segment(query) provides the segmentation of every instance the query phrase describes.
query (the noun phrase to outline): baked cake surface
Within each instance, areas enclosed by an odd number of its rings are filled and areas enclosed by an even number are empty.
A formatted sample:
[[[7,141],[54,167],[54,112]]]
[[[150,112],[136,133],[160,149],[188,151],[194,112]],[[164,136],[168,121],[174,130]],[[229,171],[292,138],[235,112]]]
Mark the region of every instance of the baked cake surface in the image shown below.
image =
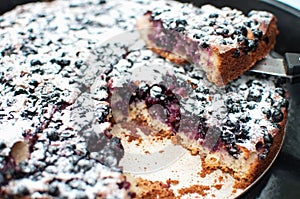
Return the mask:
[[[149,9],[154,9],[158,5],[168,7],[170,3],[176,7],[183,5],[172,1],[102,1],[97,0],[81,1],[74,0],[68,1],[58,0],[52,2],[23,5],[0,17],[0,125],[0,196],[6,198],[16,197],[45,198],[123,198],[167,196],[173,198],[175,194],[161,182],[155,183],[140,181],[136,184],[148,185],[153,189],[137,195],[133,191],[133,180],[125,176],[118,163],[125,153],[120,139],[112,135],[111,130],[116,123],[112,112],[111,97],[115,90],[113,82],[117,82],[133,69],[154,64],[162,67],[171,66],[179,75],[178,80],[186,85],[183,90],[191,87],[194,94],[190,101],[186,97],[179,101],[170,94],[165,108],[176,112],[167,115],[166,128],[178,144],[182,145],[196,154],[202,152],[203,168],[228,170],[232,162],[239,162],[248,155],[252,157],[253,166],[246,169],[243,176],[237,172],[229,171],[237,179],[248,179],[239,187],[248,186],[270,163],[278,150],[285,124],[287,103],[283,86],[279,79],[268,77],[244,76],[220,89],[208,81],[202,71],[188,64],[183,67],[179,67],[157,56],[145,47],[138,49],[130,49],[126,46],[113,43],[103,46],[102,34],[112,29],[125,30],[135,30],[136,16],[141,16]],[[209,133],[211,128],[222,135],[212,149],[208,144],[206,148],[201,148]],[[150,81],[144,95],[164,89],[171,85],[153,85]],[[217,103],[211,99],[218,99],[221,94],[222,107],[227,111],[218,119]],[[174,120],[169,116],[178,116],[178,108],[172,109],[172,103],[180,105],[180,126],[176,126],[178,118]],[[172,93],[181,95],[182,85],[175,84],[177,88],[168,88]],[[192,114],[194,120],[189,120],[184,113]],[[230,161],[217,161],[223,156]],[[252,171],[252,176],[247,175],[247,171]],[[128,95],[135,94],[133,89]],[[145,110],[152,106],[150,102]],[[142,102],[147,98],[140,98]]]
[[[140,30],[142,37],[146,42],[148,47],[152,49],[160,55],[176,63],[182,63],[187,61],[197,65],[205,71],[208,79],[218,85],[223,85],[236,78],[248,70],[259,60],[265,57],[274,46],[278,32],[276,22],[276,17],[270,13],[263,11],[259,11],[251,10],[246,17],[241,11],[226,7],[219,9],[210,5],[205,5],[200,8],[187,4],[170,3],[168,7],[157,8],[152,10],[147,11],[145,15],[138,19],[137,25]]]

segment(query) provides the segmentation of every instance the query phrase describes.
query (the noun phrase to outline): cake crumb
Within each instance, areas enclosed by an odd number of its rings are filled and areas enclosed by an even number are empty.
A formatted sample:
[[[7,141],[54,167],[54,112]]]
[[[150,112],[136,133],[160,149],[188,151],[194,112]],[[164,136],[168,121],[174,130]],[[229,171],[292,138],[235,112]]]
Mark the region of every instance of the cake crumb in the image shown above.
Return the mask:
[[[175,185],[179,184],[179,181],[177,180],[171,180],[170,178],[165,182],[169,185]]]
[[[219,176],[218,180],[220,181],[218,182],[223,182],[224,179],[223,176]]]
[[[160,198],[177,199],[172,189],[169,189],[169,186],[166,184],[162,182],[158,181],[151,181],[140,178],[138,178],[138,181],[136,185],[141,191],[142,189],[142,193],[139,194],[137,198],[140,199],[147,199]]]
[[[215,188],[218,190],[220,190],[222,188],[223,184],[218,184],[211,186]]]
[[[180,195],[192,194],[195,193],[202,196],[205,196],[209,193],[205,192],[211,189],[210,188],[209,186],[201,185],[192,185],[192,186],[185,188],[179,189],[178,192]]]
[[[197,173],[199,174],[201,178],[205,178],[206,176],[206,175],[210,174],[216,170],[213,169],[212,169],[207,168],[203,169],[199,172]],[[204,168],[203,166],[202,168]]]

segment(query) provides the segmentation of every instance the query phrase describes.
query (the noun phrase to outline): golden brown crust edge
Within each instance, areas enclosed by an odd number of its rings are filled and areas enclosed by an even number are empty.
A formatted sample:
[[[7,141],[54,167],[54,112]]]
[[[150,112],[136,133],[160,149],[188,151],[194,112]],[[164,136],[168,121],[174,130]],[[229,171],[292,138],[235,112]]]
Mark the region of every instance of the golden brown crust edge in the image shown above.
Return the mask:
[[[213,50],[219,58],[219,63],[218,68],[222,77],[218,79],[210,79],[209,75],[208,78],[209,80],[216,83],[219,86],[224,85],[235,79],[251,68],[257,61],[261,60],[268,55],[268,54],[274,47],[276,43],[276,37],[279,32],[276,24],[277,20],[274,15],[266,30],[266,33],[262,37],[259,43],[257,50],[253,52],[249,52],[248,54],[243,54],[242,51],[240,56],[236,58],[232,56],[236,48],[234,48],[224,53],[220,54],[218,50],[214,49]]]

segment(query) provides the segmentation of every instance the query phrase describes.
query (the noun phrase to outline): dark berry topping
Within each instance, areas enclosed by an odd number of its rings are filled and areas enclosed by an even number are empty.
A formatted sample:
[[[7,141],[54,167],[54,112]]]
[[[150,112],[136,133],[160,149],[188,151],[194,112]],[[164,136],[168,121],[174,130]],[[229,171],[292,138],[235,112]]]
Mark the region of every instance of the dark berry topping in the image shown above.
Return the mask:
[[[261,39],[263,35],[263,32],[260,30],[256,30],[252,31],[254,36],[259,39]]]
[[[252,86],[253,80],[248,80],[246,83],[247,87],[250,88]]]
[[[285,90],[282,88],[279,87],[275,89],[275,92],[281,96],[284,97],[285,93]]]
[[[268,151],[265,149],[264,148],[264,152],[258,155],[259,160],[263,160],[267,157]]]
[[[8,45],[3,49],[1,51],[1,55],[4,56],[9,56],[13,54],[14,54],[15,48],[12,46]]]
[[[251,117],[250,117],[246,115],[241,115],[240,117],[240,121],[244,123],[246,123],[251,120]]]
[[[210,20],[209,22],[209,26],[214,26],[216,24],[216,20]]]
[[[188,24],[186,20],[178,19],[177,18],[176,22],[175,22],[177,27],[181,25],[184,26],[186,26]]]
[[[248,41],[247,37],[240,35],[239,37],[238,35],[237,41],[242,45],[248,46],[246,45],[248,45]]]
[[[219,16],[219,14],[215,13],[213,13],[209,15],[209,18],[218,18]]]
[[[62,59],[51,59],[50,61],[52,64],[55,63],[61,66],[62,67],[64,67],[70,65],[71,61],[70,60]]]
[[[106,2],[106,0],[99,0],[98,4],[101,5],[101,4],[105,4]]]
[[[236,28],[233,32],[233,35],[241,35],[242,34],[241,30],[237,29]]]
[[[257,105],[258,104],[252,103],[248,103],[246,107],[251,110],[255,109]]]
[[[119,188],[119,189],[123,189],[123,188],[127,190],[129,189],[131,185],[130,182],[124,181],[123,182],[117,183]]]
[[[258,48],[259,41],[256,37],[255,39],[251,40],[248,41],[248,45],[246,49],[248,52],[252,51],[256,51],[257,47]]]
[[[240,29],[241,34],[246,37],[247,37],[248,31],[246,27],[245,26],[241,26]]]
[[[201,45],[202,48],[208,48],[209,46],[210,45],[206,42],[203,42]]]
[[[80,60],[79,60],[74,63],[74,64],[76,68],[80,69],[81,67],[84,63],[84,61]]]
[[[28,91],[22,88],[18,88],[14,93],[14,97],[15,96],[23,94],[28,94]]]
[[[150,111],[150,115],[159,119],[169,125],[173,127],[172,131],[177,131],[179,127],[180,123],[179,122],[181,117],[180,112],[180,108],[178,99],[176,97],[171,90],[167,89],[166,87],[161,85],[155,84],[150,87],[150,86],[144,83],[141,83],[130,99],[130,103],[135,102],[142,100],[145,100],[146,105]]]
[[[254,23],[255,25],[255,22],[253,21],[246,21],[242,23],[249,28],[251,28]]]
[[[33,66],[42,65],[42,62],[40,60],[34,59],[32,61],[31,59],[30,65]]]
[[[29,46],[24,45],[26,44],[22,44],[20,48],[20,49],[23,53],[26,57],[27,56],[31,54],[37,54],[38,53],[37,49],[34,49],[36,48]]]
[[[227,98],[226,104],[226,108],[227,106],[228,113],[237,113],[242,111],[242,107],[240,103],[238,102],[234,102],[230,97],[228,100]]]
[[[203,37],[205,36],[202,34],[197,34],[197,33],[193,35],[193,38],[198,39],[202,38]]]
[[[229,154],[233,156],[234,158],[238,158],[238,156],[240,152],[237,147],[236,148],[234,144],[233,146],[228,149]]]
[[[274,102],[275,102],[272,96],[270,94],[266,99],[265,101],[269,103],[273,106]]]
[[[183,66],[185,71],[188,72],[192,72],[194,70],[194,66],[191,64],[184,64]]]
[[[163,88],[158,85],[153,85],[150,89],[150,97],[161,99],[163,100],[165,96],[163,94],[164,90],[163,92]]]
[[[289,101],[285,99],[282,99],[273,104],[273,106],[277,109],[281,109],[283,107],[288,108],[289,105]]]
[[[150,56],[145,56],[144,55],[143,60],[149,60],[150,58]]]
[[[266,144],[272,144],[273,142],[273,136],[269,133],[265,133],[263,137],[265,145]]]
[[[48,191],[49,195],[54,196],[59,196],[60,192],[58,187],[56,186],[51,185],[50,184],[49,189]]]
[[[282,121],[284,116],[281,110],[277,109],[276,108],[273,112],[272,116],[272,120],[277,123]]]
[[[4,149],[6,148],[6,144],[5,143],[0,141],[0,152]]]
[[[104,122],[107,117],[108,116],[110,112],[110,108],[108,106],[104,105],[100,105],[96,108],[95,115],[96,116],[99,123],[100,123]]]
[[[208,128],[205,122],[206,120],[205,118],[201,118],[200,117],[199,122],[200,120],[198,128],[199,137],[202,139],[204,139],[208,130]]]
[[[224,37],[228,37],[229,31],[229,29],[225,28],[219,28],[215,30],[217,31],[215,32],[219,35],[222,35]]]
[[[141,83],[138,88],[138,92],[137,90],[136,94],[139,99],[144,99],[146,96],[149,89],[150,89],[148,85],[144,83]]]
[[[29,190],[24,186],[20,186],[17,190],[17,194],[19,197],[22,196],[26,196],[30,194]]]
[[[106,75],[110,74],[112,72],[113,68],[113,66],[112,65],[108,65],[105,69],[105,71],[103,73]]]
[[[257,151],[260,151],[263,147],[264,146],[263,142],[258,142],[255,146]]]
[[[229,33],[229,29],[225,29],[227,28],[223,29],[222,33],[224,34],[222,35],[228,35]]]
[[[238,142],[243,143],[246,139],[250,139],[249,133],[250,132],[244,129],[242,129],[240,130],[238,135],[236,135],[236,138]]]
[[[53,131],[51,131],[47,132],[47,138],[51,141],[58,141],[60,137],[59,136],[58,132],[56,132],[53,128]]]
[[[262,97],[261,90],[251,90],[248,95],[247,98],[248,103],[249,101],[260,102]]]
[[[151,13],[151,17],[152,19],[156,17],[157,16],[161,15],[162,12],[159,11],[155,11]]]
[[[228,145],[229,145],[235,142],[235,135],[229,131],[224,131],[221,135],[220,137],[223,142]]]
[[[4,72],[0,72],[0,84],[4,84],[6,80],[5,81],[5,77]]]
[[[31,71],[33,74],[37,74],[44,75],[45,71],[42,69],[36,68],[38,69],[34,69]]]
[[[239,104],[235,103],[229,106],[228,107],[228,112],[231,113],[236,113],[241,112],[241,106],[240,108]]]
[[[231,120],[227,120],[225,123],[226,126],[231,127],[235,127],[235,125]]]
[[[182,32],[185,31],[185,28],[180,26],[181,27],[175,27],[174,30],[178,32]]]
[[[226,40],[222,40],[221,43],[221,44],[226,45],[227,45],[227,41]]]
[[[270,119],[271,118],[271,114],[272,114],[270,109],[268,109],[264,107],[262,107],[262,112],[266,115],[267,119]]]
[[[29,85],[36,87],[37,87],[39,83],[37,83],[39,82],[33,79],[29,82]]]
[[[26,118],[31,119],[35,116],[39,114],[35,111],[37,110],[25,110],[21,113],[21,117],[22,117]]]

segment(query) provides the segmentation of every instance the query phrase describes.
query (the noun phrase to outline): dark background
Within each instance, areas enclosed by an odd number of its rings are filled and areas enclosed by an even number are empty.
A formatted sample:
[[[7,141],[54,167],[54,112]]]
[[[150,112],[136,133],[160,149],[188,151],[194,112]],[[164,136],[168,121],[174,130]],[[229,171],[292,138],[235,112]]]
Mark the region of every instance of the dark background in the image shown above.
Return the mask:
[[[250,199],[254,198],[261,199],[295,199],[300,198],[300,83],[298,84],[288,85],[290,94],[290,107],[285,139],[282,149],[279,155],[270,170],[241,197],[243,199]],[[275,51],[283,55],[286,52],[296,52],[300,53],[300,11],[273,0],[202,0],[181,0],[181,2],[190,2],[196,5],[200,6],[207,3],[212,4],[219,7],[224,6],[234,7],[247,13],[248,11],[253,9],[269,11],[276,15],[280,32],[275,49]],[[12,9],[17,5],[37,1],[35,0],[0,0],[0,15],[7,11]]]
[[[7,11],[12,9],[17,5],[23,4],[26,3],[33,2],[36,0],[0,0],[0,14],[2,14]]]

